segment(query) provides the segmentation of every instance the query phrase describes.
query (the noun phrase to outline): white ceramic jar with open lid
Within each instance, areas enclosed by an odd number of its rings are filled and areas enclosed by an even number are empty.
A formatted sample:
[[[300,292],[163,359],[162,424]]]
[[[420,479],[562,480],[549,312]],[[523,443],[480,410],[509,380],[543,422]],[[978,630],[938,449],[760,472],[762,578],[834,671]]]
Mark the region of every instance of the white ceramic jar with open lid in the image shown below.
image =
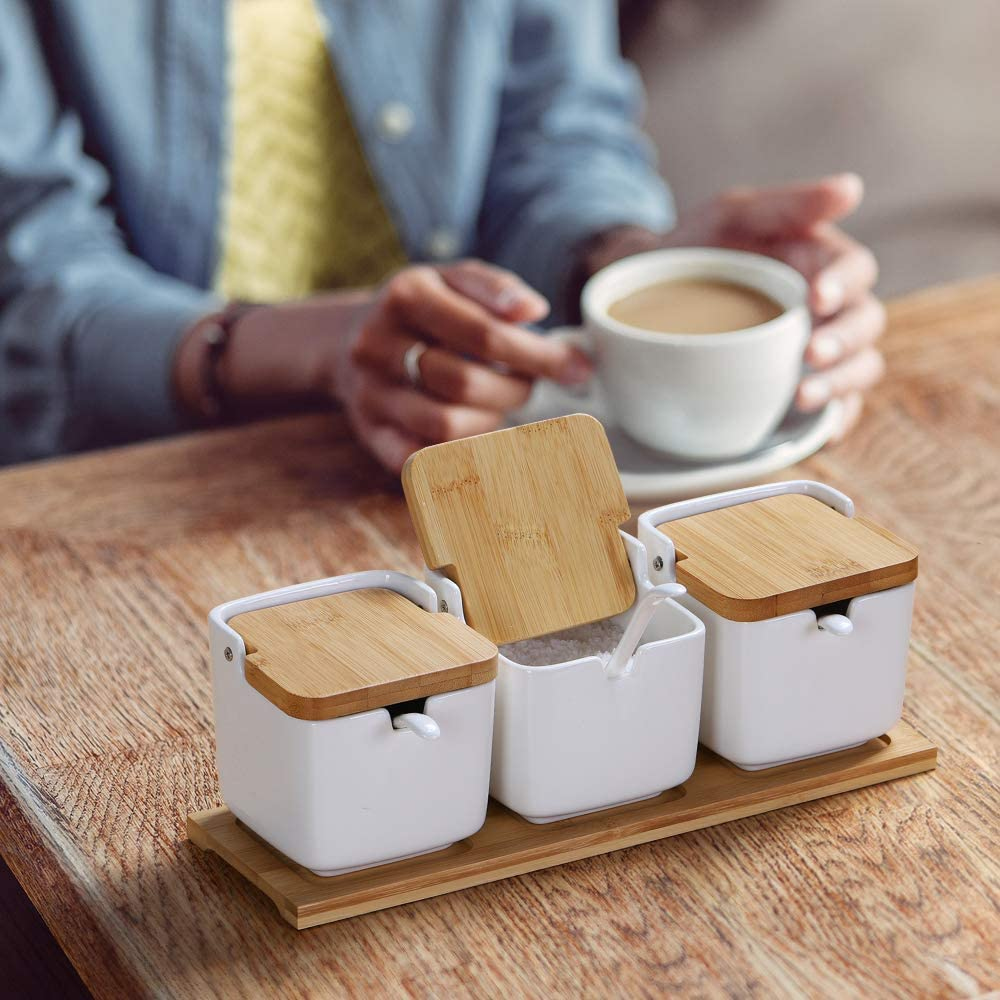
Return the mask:
[[[428,570],[427,578],[445,608],[500,646],[491,787],[493,797],[532,822],[548,822],[657,795],[687,780],[695,766],[703,668],[704,626],[674,599],[684,588],[671,583],[657,588],[649,580],[643,546],[618,528],[631,515],[603,428],[591,417],[577,414],[427,448],[414,455],[403,472],[403,486]],[[581,655],[565,661],[532,665],[518,662],[501,647],[603,620],[626,626],[617,656]]]
[[[450,616],[437,613],[437,597],[427,584],[394,571],[367,571],[249,596],[214,608],[209,617],[218,767],[222,796],[234,816],[292,861],[321,875],[333,875],[440,849],[474,833],[484,822],[488,796],[497,647]]]
[[[847,496],[821,483],[799,480],[727,492],[659,507],[639,516],[639,538],[646,548],[652,582],[681,581],[688,592],[678,600],[704,622],[706,629],[705,676],[700,737],[703,744],[744,769],[758,769],[847,748],[884,734],[901,716],[917,563],[916,550],[876,524],[854,516],[854,505]]]

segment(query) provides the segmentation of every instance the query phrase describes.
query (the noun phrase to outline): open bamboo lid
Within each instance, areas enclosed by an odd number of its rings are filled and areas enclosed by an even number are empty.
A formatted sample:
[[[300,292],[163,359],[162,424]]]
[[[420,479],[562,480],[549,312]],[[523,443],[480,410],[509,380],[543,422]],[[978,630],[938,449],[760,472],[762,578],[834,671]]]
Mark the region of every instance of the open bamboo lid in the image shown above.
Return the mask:
[[[331,719],[488,682],[496,677],[497,647],[451,615],[427,612],[396,592],[383,589],[364,589],[304,600],[234,616],[228,623],[242,638],[246,647],[245,675],[249,684],[288,715],[305,720]]]
[[[460,585],[466,619],[472,627],[498,644],[531,638],[618,614],[630,607],[635,599],[634,578],[618,528],[631,514],[604,429],[594,417],[576,414],[428,447],[411,456],[402,473],[403,487],[425,562]]]
[[[749,622],[767,619],[902,585],[917,578],[917,552],[910,545],[865,518],[844,516],[817,499],[799,494],[784,494],[669,521],[660,528],[676,545],[676,577],[697,600],[729,620]]]

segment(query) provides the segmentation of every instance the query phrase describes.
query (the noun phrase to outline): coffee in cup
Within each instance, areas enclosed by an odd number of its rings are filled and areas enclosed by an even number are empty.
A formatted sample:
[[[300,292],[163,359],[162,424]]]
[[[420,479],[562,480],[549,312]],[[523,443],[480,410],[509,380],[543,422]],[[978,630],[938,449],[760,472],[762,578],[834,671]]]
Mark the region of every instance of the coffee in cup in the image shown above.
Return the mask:
[[[757,326],[775,319],[785,311],[783,306],[766,294],[753,287],[715,278],[692,277],[661,281],[639,289],[612,303],[607,310],[610,317],[626,325],[653,332],[691,334],[718,334]]]
[[[595,356],[598,379],[613,420],[636,441],[655,449],[694,460],[725,460],[744,455],[760,446],[788,412],[802,373],[803,355],[811,329],[806,280],[790,266],[767,256],[715,248],[675,248],[648,252],[618,261],[595,274],[584,287],[581,304],[586,327],[579,337]]]

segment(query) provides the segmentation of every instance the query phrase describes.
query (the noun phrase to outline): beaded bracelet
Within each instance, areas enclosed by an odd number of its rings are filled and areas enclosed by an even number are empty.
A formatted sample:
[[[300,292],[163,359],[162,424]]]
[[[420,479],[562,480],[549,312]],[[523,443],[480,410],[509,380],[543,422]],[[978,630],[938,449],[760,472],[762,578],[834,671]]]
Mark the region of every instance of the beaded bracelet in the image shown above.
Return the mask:
[[[219,377],[219,368],[230,343],[232,333],[238,321],[256,307],[255,303],[237,301],[229,304],[220,312],[204,319],[200,332],[205,348],[201,363],[199,405],[200,414],[209,422],[222,422],[227,414],[226,398]]]

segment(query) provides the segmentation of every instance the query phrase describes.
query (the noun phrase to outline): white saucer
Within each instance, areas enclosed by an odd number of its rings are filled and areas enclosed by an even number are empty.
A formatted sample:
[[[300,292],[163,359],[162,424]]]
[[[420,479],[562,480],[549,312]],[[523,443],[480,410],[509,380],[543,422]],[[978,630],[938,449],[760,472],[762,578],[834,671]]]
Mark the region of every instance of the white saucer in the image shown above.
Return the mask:
[[[737,459],[702,463],[675,457],[637,444],[615,425],[593,383],[581,390],[570,390],[548,381],[540,380],[527,404],[511,416],[509,425],[513,426],[576,412],[590,413],[604,423],[627,497],[633,501],[666,500],[696,496],[737,487],[792,465],[817,452],[839,428],[842,417],[842,405],[835,400],[819,413],[803,414],[791,411],[780,426],[754,451]]]

